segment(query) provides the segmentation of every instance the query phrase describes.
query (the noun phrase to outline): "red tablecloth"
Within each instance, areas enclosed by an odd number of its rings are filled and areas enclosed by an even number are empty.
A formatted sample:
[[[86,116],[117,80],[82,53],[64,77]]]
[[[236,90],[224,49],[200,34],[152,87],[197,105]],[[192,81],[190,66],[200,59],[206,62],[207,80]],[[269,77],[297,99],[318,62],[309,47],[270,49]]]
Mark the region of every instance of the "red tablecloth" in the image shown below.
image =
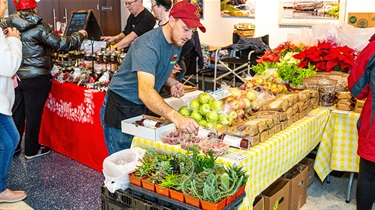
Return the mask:
[[[100,123],[100,110],[104,99],[105,93],[85,88],[72,83],[59,83],[53,80],[53,84],[44,108],[41,127],[39,142],[49,147],[53,150],[69,157],[98,171],[102,171],[102,164],[104,159],[108,154],[105,143],[103,129]]]

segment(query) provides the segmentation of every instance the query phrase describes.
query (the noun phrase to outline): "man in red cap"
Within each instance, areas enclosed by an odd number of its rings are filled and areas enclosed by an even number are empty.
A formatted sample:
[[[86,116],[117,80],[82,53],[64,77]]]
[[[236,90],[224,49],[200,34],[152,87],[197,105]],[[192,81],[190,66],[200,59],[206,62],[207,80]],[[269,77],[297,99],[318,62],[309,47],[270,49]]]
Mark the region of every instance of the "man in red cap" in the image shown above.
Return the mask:
[[[21,32],[22,50],[22,62],[17,74],[20,79],[18,86],[15,90],[15,101],[12,109],[13,115],[13,119],[17,127],[21,140],[23,135],[26,121],[25,142],[25,159],[31,159],[45,155],[49,153],[50,149],[38,143],[41,120],[44,105],[52,85],[52,81],[51,70],[53,66],[51,55],[51,51],[62,52],[79,49],[82,42],[87,35],[86,30],[81,30],[72,34],[72,36],[60,36],[51,29],[48,24],[42,22],[42,18],[36,14],[37,12],[35,0],[13,0],[17,11],[9,16],[5,22],[0,23],[0,27],[4,28],[9,27],[14,27]],[[20,153],[21,147],[20,142],[16,150]]]
[[[192,36],[198,27],[202,32],[206,31],[205,27],[200,23],[199,11],[194,5],[184,1],[175,4],[170,11],[170,18],[168,23],[162,27],[156,28],[146,33],[133,42],[126,56],[117,72],[112,79],[101,111],[101,118],[105,136],[107,148],[110,154],[130,147],[133,136],[121,132],[121,121],[136,116],[143,114],[155,114],[168,119],[174,123],[179,130],[193,134],[197,134],[199,126],[192,118],[183,116],[165,103],[163,99],[158,93],[164,84],[170,87],[170,91],[172,96],[179,98],[184,95],[184,86],[174,78],[169,76],[180,55],[181,48]]]

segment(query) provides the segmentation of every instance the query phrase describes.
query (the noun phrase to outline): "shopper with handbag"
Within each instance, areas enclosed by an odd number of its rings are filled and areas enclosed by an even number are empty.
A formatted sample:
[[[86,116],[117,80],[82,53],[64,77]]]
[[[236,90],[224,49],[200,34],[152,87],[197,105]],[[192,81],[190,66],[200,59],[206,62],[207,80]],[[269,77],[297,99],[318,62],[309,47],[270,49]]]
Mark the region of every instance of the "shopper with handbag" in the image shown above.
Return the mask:
[[[37,5],[35,0],[13,0],[17,11],[9,16],[5,22],[0,23],[0,27],[15,27],[21,32],[22,50],[22,62],[17,74],[20,79],[18,87],[15,90],[15,102],[12,109],[13,115],[13,119],[17,127],[21,139],[25,130],[25,159],[31,159],[45,155],[49,153],[50,149],[38,143],[40,127],[44,105],[52,85],[52,81],[51,70],[53,66],[51,55],[51,51],[62,52],[67,52],[71,50],[79,49],[82,42],[87,36],[87,32],[83,30],[73,33],[72,36],[61,36],[53,31],[47,23],[42,22],[42,18],[37,15]],[[17,149],[21,149],[20,143]]]

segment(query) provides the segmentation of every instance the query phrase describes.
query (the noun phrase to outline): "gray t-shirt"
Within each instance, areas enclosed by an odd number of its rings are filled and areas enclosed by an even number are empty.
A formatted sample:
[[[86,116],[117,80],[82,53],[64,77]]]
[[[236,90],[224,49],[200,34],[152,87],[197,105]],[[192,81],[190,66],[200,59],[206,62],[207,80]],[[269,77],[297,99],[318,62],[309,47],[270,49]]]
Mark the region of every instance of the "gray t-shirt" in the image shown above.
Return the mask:
[[[167,80],[180,54],[181,48],[175,45],[172,45],[167,42],[162,31],[162,27],[158,27],[142,35],[133,42],[126,56],[117,72],[113,77],[108,88],[125,99],[136,104],[144,104],[138,97],[138,84],[137,71],[149,72],[155,76],[155,89],[158,93]]]

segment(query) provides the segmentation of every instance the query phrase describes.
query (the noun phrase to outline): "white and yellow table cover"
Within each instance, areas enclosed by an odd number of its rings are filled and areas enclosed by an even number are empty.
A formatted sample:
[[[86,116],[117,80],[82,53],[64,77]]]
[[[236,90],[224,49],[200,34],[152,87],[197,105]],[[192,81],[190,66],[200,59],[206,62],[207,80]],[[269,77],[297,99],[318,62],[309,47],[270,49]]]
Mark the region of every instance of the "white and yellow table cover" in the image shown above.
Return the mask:
[[[356,124],[359,117],[358,113],[334,110],[330,114],[327,124],[324,130],[320,145],[318,151],[314,166],[315,171],[321,180],[323,181],[330,172],[334,170],[352,172],[358,172],[359,168],[359,156],[357,155],[358,139]]]
[[[230,148],[228,154],[218,158],[218,164],[233,164],[244,165],[249,176],[246,187],[246,195],[239,209],[252,209],[252,204],[256,196],[258,195],[276,180],[306,156],[319,142],[321,138],[323,130],[329,115],[329,111],[318,108],[310,112],[307,116],[293,124],[289,127],[280,132],[275,134],[267,140],[245,151]],[[178,146],[169,145],[161,142],[156,142],[135,137],[132,143],[132,147],[151,148],[156,148],[162,151],[173,152],[182,152],[183,150]],[[237,160],[230,157],[237,155],[238,153]]]

